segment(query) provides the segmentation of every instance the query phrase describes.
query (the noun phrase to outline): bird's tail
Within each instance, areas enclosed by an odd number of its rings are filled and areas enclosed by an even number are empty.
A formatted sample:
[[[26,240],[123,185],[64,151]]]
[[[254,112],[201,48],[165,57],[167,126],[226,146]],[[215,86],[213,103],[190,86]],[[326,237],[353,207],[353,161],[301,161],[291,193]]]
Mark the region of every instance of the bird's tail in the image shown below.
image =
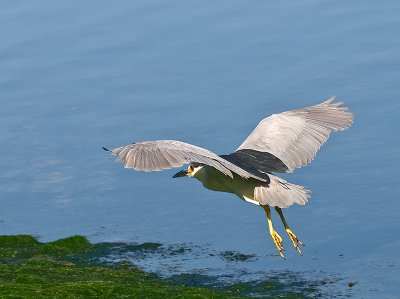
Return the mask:
[[[297,204],[304,205],[307,203],[310,196],[311,191],[302,186],[294,184],[289,183],[281,178],[268,174],[270,178],[270,184],[265,187],[256,187],[254,192],[254,196],[255,200],[259,202],[263,205],[277,206],[281,208],[285,208],[290,206],[295,203]]]

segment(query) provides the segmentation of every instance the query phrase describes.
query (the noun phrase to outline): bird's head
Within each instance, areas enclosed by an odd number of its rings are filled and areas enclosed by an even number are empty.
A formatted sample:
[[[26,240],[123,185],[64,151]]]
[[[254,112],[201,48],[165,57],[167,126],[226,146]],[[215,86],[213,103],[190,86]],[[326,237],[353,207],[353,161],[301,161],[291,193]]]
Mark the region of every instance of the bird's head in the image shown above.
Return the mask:
[[[204,165],[199,163],[190,163],[187,169],[182,170],[177,173],[172,177],[175,178],[187,176],[190,177],[194,177],[195,175]]]

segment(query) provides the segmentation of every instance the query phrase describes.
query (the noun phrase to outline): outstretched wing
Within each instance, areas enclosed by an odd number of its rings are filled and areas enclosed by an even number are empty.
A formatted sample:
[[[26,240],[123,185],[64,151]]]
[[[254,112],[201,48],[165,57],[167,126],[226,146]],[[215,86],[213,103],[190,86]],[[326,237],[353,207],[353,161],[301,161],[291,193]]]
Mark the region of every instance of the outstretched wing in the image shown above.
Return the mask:
[[[335,96],[320,104],[301,109],[294,110],[272,115],[262,120],[254,130],[240,146],[237,151],[247,149],[262,152],[267,152],[279,158],[287,167],[287,171],[291,172],[296,168],[303,166],[311,162],[319,149],[327,140],[331,132],[340,131],[344,130],[350,127],[353,121],[353,114],[345,110],[349,109],[344,107],[338,107],[343,103],[339,102],[334,103]]]
[[[125,168],[129,168],[141,171],[159,171],[176,167],[180,167],[185,164],[192,162],[202,163],[213,167],[226,175],[233,177],[232,171],[240,176],[247,178],[251,177],[263,181],[267,180],[250,173],[243,169],[220,157],[214,153],[206,149],[182,142],[173,140],[158,140],[156,141],[148,141],[130,144],[125,146],[114,149],[110,152],[118,157],[117,161],[125,163]]]

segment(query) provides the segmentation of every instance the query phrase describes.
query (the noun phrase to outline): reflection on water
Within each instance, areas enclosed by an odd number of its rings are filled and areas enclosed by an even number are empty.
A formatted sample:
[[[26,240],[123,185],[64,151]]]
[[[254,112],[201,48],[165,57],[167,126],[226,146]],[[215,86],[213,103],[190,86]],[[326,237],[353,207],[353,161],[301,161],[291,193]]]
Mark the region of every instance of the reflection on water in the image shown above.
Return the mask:
[[[351,289],[355,297],[389,297],[399,293],[400,242],[397,238],[400,190],[396,175],[400,158],[398,131],[399,107],[398,80],[400,73],[399,1],[389,0],[383,5],[370,1],[335,2],[323,3],[313,0],[298,3],[221,1],[185,2],[124,1],[112,5],[107,2],[87,1],[77,6],[68,2],[41,0],[33,2],[2,1],[0,5],[0,91],[0,234],[33,234],[46,241],[76,234],[85,235],[96,241],[178,244],[206,244],[211,251],[226,252],[225,257],[216,257],[219,261],[231,259],[229,252],[258,257],[242,263],[230,262],[228,269],[239,271],[244,263],[248,273],[299,272],[308,280],[310,273],[337,273],[346,282],[358,282]],[[288,181],[304,185],[313,191],[309,205],[289,208],[284,214],[293,230],[306,245],[301,258],[290,246],[290,240],[284,238],[286,262],[279,260],[268,234],[264,211],[227,194],[210,192],[193,180],[171,180],[174,171],[148,174],[125,170],[102,151],[101,146],[113,148],[136,140],[177,139],[208,148],[220,154],[228,154],[237,148],[261,119],[273,113],[317,103],[335,94],[355,113],[355,125],[346,132],[333,135],[311,164],[285,177]],[[189,255],[180,262],[161,258],[155,264],[162,263],[183,270],[210,269],[214,259],[197,259]],[[222,266],[213,272],[216,277],[225,272]]]

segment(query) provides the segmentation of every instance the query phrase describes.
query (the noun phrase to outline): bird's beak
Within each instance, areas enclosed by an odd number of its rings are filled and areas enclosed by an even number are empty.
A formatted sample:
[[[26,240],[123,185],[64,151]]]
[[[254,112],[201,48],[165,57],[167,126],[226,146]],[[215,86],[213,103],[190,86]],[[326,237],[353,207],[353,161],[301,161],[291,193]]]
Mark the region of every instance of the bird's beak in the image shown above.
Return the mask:
[[[182,170],[180,171],[173,176],[172,178],[175,178],[187,176],[188,174],[187,170]]]

